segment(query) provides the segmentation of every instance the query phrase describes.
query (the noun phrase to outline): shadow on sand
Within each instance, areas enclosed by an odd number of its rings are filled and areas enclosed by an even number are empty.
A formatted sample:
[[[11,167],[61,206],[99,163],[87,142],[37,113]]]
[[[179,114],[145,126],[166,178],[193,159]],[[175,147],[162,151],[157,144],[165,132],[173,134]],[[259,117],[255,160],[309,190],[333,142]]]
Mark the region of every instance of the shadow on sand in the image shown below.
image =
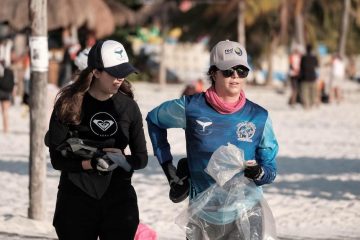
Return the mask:
[[[357,176],[360,171],[360,160],[356,159],[332,159],[314,158],[302,157],[298,158],[278,157],[278,177],[269,189],[272,192],[277,192],[286,195],[294,195],[294,191],[300,191],[298,190],[309,192],[308,198],[321,198],[329,200],[347,200],[360,199],[360,179],[358,178],[349,179],[349,174]],[[286,178],[290,174],[297,177]],[[265,187],[263,191],[268,192],[267,187]]]
[[[306,197],[313,198],[321,198],[329,200],[347,200],[360,199],[360,181],[357,177],[349,180],[349,174],[357,176],[360,171],[360,160],[348,159],[334,159],[312,158],[303,157],[297,158],[278,157],[278,177],[273,184],[264,187],[265,192],[287,195],[294,195],[294,192],[301,190],[309,193]],[[19,159],[24,159],[24,156],[12,156],[13,160],[9,161],[0,159],[0,172],[8,172],[13,174],[28,175],[29,163]],[[155,175],[160,175],[164,173],[155,157],[149,156],[148,164],[146,168],[135,172],[138,174],[143,174],[148,176]],[[59,177],[58,171],[52,168],[49,158],[47,158],[47,177]],[[178,160],[185,155],[174,155],[174,164],[176,165]],[[286,177],[290,174],[297,177]]]

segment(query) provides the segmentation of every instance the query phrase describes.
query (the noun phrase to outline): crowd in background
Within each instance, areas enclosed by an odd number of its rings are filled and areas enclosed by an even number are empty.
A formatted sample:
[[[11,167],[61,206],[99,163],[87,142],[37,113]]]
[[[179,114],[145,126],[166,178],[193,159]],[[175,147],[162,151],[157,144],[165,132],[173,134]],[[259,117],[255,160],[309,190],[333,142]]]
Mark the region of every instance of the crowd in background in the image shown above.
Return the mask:
[[[354,77],[356,70],[354,59],[351,58],[346,62],[344,58],[337,53],[332,54],[326,61],[320,61],[310,45],[307,46],[307,51],[304,51],[300,46],[296,45],[290,51],[288,62],[289,67],[287,83],[290,87],[290,94],[288,102],[291,107],[300,104],[306,109],[310,109],[322,103],[340,103],[344,97],[342,85],[347,77]],[[5,38],[0,41],[0,77],[4,80],[4,72],[14,84],[7,88],[6,91],[0,89],[1,114],[3,123],[2,130],[5,133],[9,131],[9,122],[8,110],[14,103],[17,95],[24,107],[23,115],[27,114],[30,94],[30,59],[29,52],[27,47],[21,51],[16,50],[14,38]],[[49,70],[49,85],[55,93],[60,88],[69,83],[77,69],[81,68],[76,61],[81,57],[81,53],[84,49],[88,51],[96,40],[93,34],[88,34],[81,45],[78,36],[68,29],[64,29],[61,36],[62,40],[62,47],[50,49]],[[202,79],[189,79],[182,95],[187,95],[199,92],[204,91],[204,83]]]
[[[346,64],[344,58],[338,53],[332,54],[329,59],[327,59],[323,65],[321,65],[317,56],[313,52],[311,45],[307,45],[305,54],[299,46],[295,46],[292,50],[289,56],[289,83],[291,90],[290,98],[288,102],[291,107],[299,103],[306,109],[308,109],[317,106],[321,103],[332,103],[334,102],[339,103],[344,99],[342,86],[347,77],[346,74]],[[349,64],[349,68],[354,67]]]

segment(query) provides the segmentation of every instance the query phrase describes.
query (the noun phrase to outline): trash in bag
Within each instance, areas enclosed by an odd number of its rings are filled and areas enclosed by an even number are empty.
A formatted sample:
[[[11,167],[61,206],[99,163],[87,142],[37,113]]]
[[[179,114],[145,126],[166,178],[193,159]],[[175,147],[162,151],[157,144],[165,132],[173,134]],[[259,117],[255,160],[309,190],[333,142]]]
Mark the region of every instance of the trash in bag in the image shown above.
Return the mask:
[[[263,197],[261,188],[256,186],[254,182],[249,180],[244,176],[243,171],[245,167],[245,163],[243,151],[232,144],[219,147],[213,154],[205,171],[215,179],[216,183],[191,200],[187,209],[182,212],[176,219],[176,224],[186,231],[186,237],[190,240],[233,240],[237,239],[252,240],[269,240],[276,239],[276,233],[274,220],[271,211]]]
[[[205,170],[205,172],[209,174],[217,183],[218,185],[223,186],[226,182],[234,177],[238,173],[245,169],[244,152],[233,144],[228,143],[228,146],[221,146],[213,153]]]

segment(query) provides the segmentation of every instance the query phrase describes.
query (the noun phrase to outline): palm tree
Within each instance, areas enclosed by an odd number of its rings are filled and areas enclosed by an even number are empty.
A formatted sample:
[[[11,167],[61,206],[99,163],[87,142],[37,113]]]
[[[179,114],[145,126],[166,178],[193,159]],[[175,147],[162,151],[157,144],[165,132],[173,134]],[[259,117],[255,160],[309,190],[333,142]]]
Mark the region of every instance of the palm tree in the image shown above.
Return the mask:
[[[237,25],[238,33],[238,42],[240,42],[245,48],[246,44],[245,25],[245,19],[244,15],[246,11],[245,10],[245,4],[246,6],[245,0],[239,0],[238,3],[238,21]]]
[[[280,43],[283,44],[287,44],[288,38],[288,31],[289,13],[289,1],[285,0],[283,0],[281,1],[280,14]]]
[[[304,26],[304,0],[295,0],[295,4],[294,2],[295,8],[295,30],[296,42],[302,46],[304,47],[305,45]]]
[[[350,12],[351,2],[350,0],[345,0],[344,3],[344,7],[342,19],[342,23],[341,27],[340,32],[339,46],[338,47],[340,56],[343,57],[345,56],[345,50],[349,23],[349,16]]]

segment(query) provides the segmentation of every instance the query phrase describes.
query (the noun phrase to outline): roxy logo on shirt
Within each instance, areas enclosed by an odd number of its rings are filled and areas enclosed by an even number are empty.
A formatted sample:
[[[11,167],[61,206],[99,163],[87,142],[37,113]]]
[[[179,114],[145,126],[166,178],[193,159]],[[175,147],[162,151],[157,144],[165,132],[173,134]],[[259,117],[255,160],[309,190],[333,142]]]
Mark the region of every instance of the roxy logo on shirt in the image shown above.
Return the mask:
[[[114,135],[117,131],[118,127],[116,122],[113,116],[112,117],[109,113],[103,112],[98,112],[91,118],[90,123],[90,127],[93,133],[99,136],[106,137]]]

